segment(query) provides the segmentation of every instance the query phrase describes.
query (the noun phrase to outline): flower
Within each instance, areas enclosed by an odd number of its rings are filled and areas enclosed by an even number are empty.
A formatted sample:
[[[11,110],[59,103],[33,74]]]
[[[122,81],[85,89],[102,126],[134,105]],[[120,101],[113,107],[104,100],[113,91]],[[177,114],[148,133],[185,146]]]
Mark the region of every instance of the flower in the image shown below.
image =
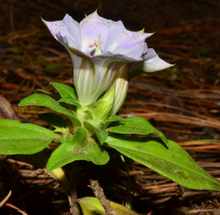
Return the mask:
[[[68,14],[60,21],[49,22],[43,20],[46,25],[56,40],[60,42],[67,50],[71,56],[74,67],[74,83],[79,101],[82,106],[90,106],[98,101],[100,97],[109,92],[113,87],[115,88],[114,93],[115,95],[112,110],[110,114],[114,115],[119,109],[123,103],[127,93],[128,84],[128,80],[139,75],[144,72],[150,73],[171,67],[172,65],[160,59],[153,49],[148,49],[145,40],[152,35],[152,34],[141,31],[133,32],[126,29],[121,21],[114,21],[100,17],[95,10],[95,12],[87,16],[79,23],[72,19]]]

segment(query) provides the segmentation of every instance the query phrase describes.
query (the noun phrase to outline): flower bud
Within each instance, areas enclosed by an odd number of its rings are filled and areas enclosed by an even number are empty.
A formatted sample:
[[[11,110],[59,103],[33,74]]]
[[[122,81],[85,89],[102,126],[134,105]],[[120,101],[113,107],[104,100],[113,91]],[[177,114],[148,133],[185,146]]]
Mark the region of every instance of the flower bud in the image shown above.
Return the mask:
[[[101,121],[103,122],[110,116],[111,112],[114,102],[115,90],[115,86],[113,86],[109,91],[100,98],[97,102],[97,106],[95,108],[93,113],[94,121]]]
[[[115,93],[113,106],[110,115],[115,115],[121,107],[123,104],[125,100],[127,94],[128,86],[128,65],[126,64],[122,66],[117,73],[115,82],[114,83],[115,89]]]

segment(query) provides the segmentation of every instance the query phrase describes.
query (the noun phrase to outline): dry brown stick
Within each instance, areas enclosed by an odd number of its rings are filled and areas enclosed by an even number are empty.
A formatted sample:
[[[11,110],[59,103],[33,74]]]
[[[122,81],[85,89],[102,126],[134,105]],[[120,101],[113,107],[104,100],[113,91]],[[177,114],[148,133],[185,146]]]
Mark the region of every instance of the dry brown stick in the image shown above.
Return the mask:
[[[5,205],[11,208],[15,209],[15,210],[23,215],[28,215],[28,214],[20,209],[14,205],[13,205],[10,203],[5,203]]]
[[[98,182],[99,181],[93,180],[90,179],[90,182],[91,186],[88,186],[93,189],[94,194],[97,198],[103,207],[105,211],[105,215],[116,215],[116,213],[112,207],[111,206],[109,202],[106,198],[104,194],[103,190],[100,186]]]
[[[7,201],[10,197],[12,192],[10,191],[12,190],[10,190],[6,197],[0,202],[0,207],[2,207]]]

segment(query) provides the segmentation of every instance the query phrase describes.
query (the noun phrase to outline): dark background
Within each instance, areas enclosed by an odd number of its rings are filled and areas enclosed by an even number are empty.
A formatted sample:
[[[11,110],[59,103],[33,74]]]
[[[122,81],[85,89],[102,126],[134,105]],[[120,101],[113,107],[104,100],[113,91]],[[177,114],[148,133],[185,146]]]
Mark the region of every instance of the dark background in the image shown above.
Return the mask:
[[[52,90],[49,84],[50,81],[58,81],[72,85],[72,64],[67,52],[51,35],[40,19],[40,16],[49,21],[60,20],[67,13],[78,21],[84,18],[84,14],[89,14],[98,9],[99,15],[117,21],[122,20],[127,29],[136,31],[145,28],[145,32],[156,32],[153,36],[147,39],[148,46],[154,48],[161,58],[170,63],[175,63],[174,67],[158,73],[137,78],[131,81],[126,101],[120,112],[123,117],[131,114],[144,117],[160,130],[164,132],[167,137],[180,143],[193,157],[201,165],[215,177],[220,178],[219,166],[220,122],[220,29],[220,2],[216,0],[121,0],[115,1],[99,0],[74,0],[47,1],[41,0],[32,1],[28,0],[0,1],[0,93],[12,103],[19,114],[37,124],[44,125],[37,116],[44,109],[35,107],[21,108],[17,107],[18,102],[23,98],[31,94],[36,89]],[[218,214],[219,202],[219,196],[217,192],[187,190],[180,187],[167,179],[136,163],[129,163],[129,169],[133,184],[134,194],[133,206],[136,211],[146,214],[212,214]],[[19,162],[13,158],[1,156],[0,164],[0,200],[4,198],[11,188],[12,194],[9,202],[30,214],[64,214],[69,211],[65,195],[55,182],[42,171],[27,164]],[[98,178],[104,189],[108,198],[120,203],[124,203],[127,176],[122,167],[115,166],[114,162],[107,166],[105,174],[99,174],[105,170],[100,167],[85,166],[81,173],[84,178],[94,177]],[[0,214],[19,214],[18,209],[13,209],[9,206],[5,206],[0,210]],[[88,188],[81,188],[81,195],[93,195]],[[87,180],[81,185],[86,187]],[[201,140],[196,143],[192,140]]]

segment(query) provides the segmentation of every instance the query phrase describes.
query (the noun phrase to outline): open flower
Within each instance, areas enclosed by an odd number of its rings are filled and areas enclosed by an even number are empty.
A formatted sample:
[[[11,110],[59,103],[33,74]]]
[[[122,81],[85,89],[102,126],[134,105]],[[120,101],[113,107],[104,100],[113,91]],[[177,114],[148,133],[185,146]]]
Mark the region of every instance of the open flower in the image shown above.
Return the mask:
[[[87,106],[97,102],[101,95],[106,94],[113,86],[115,89],[115,95],[113,108],[110,114],[115,114],[124,102],[127,92],[128,79],[140,75],[140,72],[155,72],[173,66],[160,59],[153,49],[148,49],[147,45],[145,41],[151,34],[142,32],[144,31],[132,32],[127,30],[121,21],[114,21],[100,17],[95,10],[95,12],[87,16],[79,23],[74,20],[68,15],[65,16],[63,20],[51,22],[45,21],[44,22],[52,34],[68,51],[72,59],[74,66],[74,81],[79,101],[82,105]]]

